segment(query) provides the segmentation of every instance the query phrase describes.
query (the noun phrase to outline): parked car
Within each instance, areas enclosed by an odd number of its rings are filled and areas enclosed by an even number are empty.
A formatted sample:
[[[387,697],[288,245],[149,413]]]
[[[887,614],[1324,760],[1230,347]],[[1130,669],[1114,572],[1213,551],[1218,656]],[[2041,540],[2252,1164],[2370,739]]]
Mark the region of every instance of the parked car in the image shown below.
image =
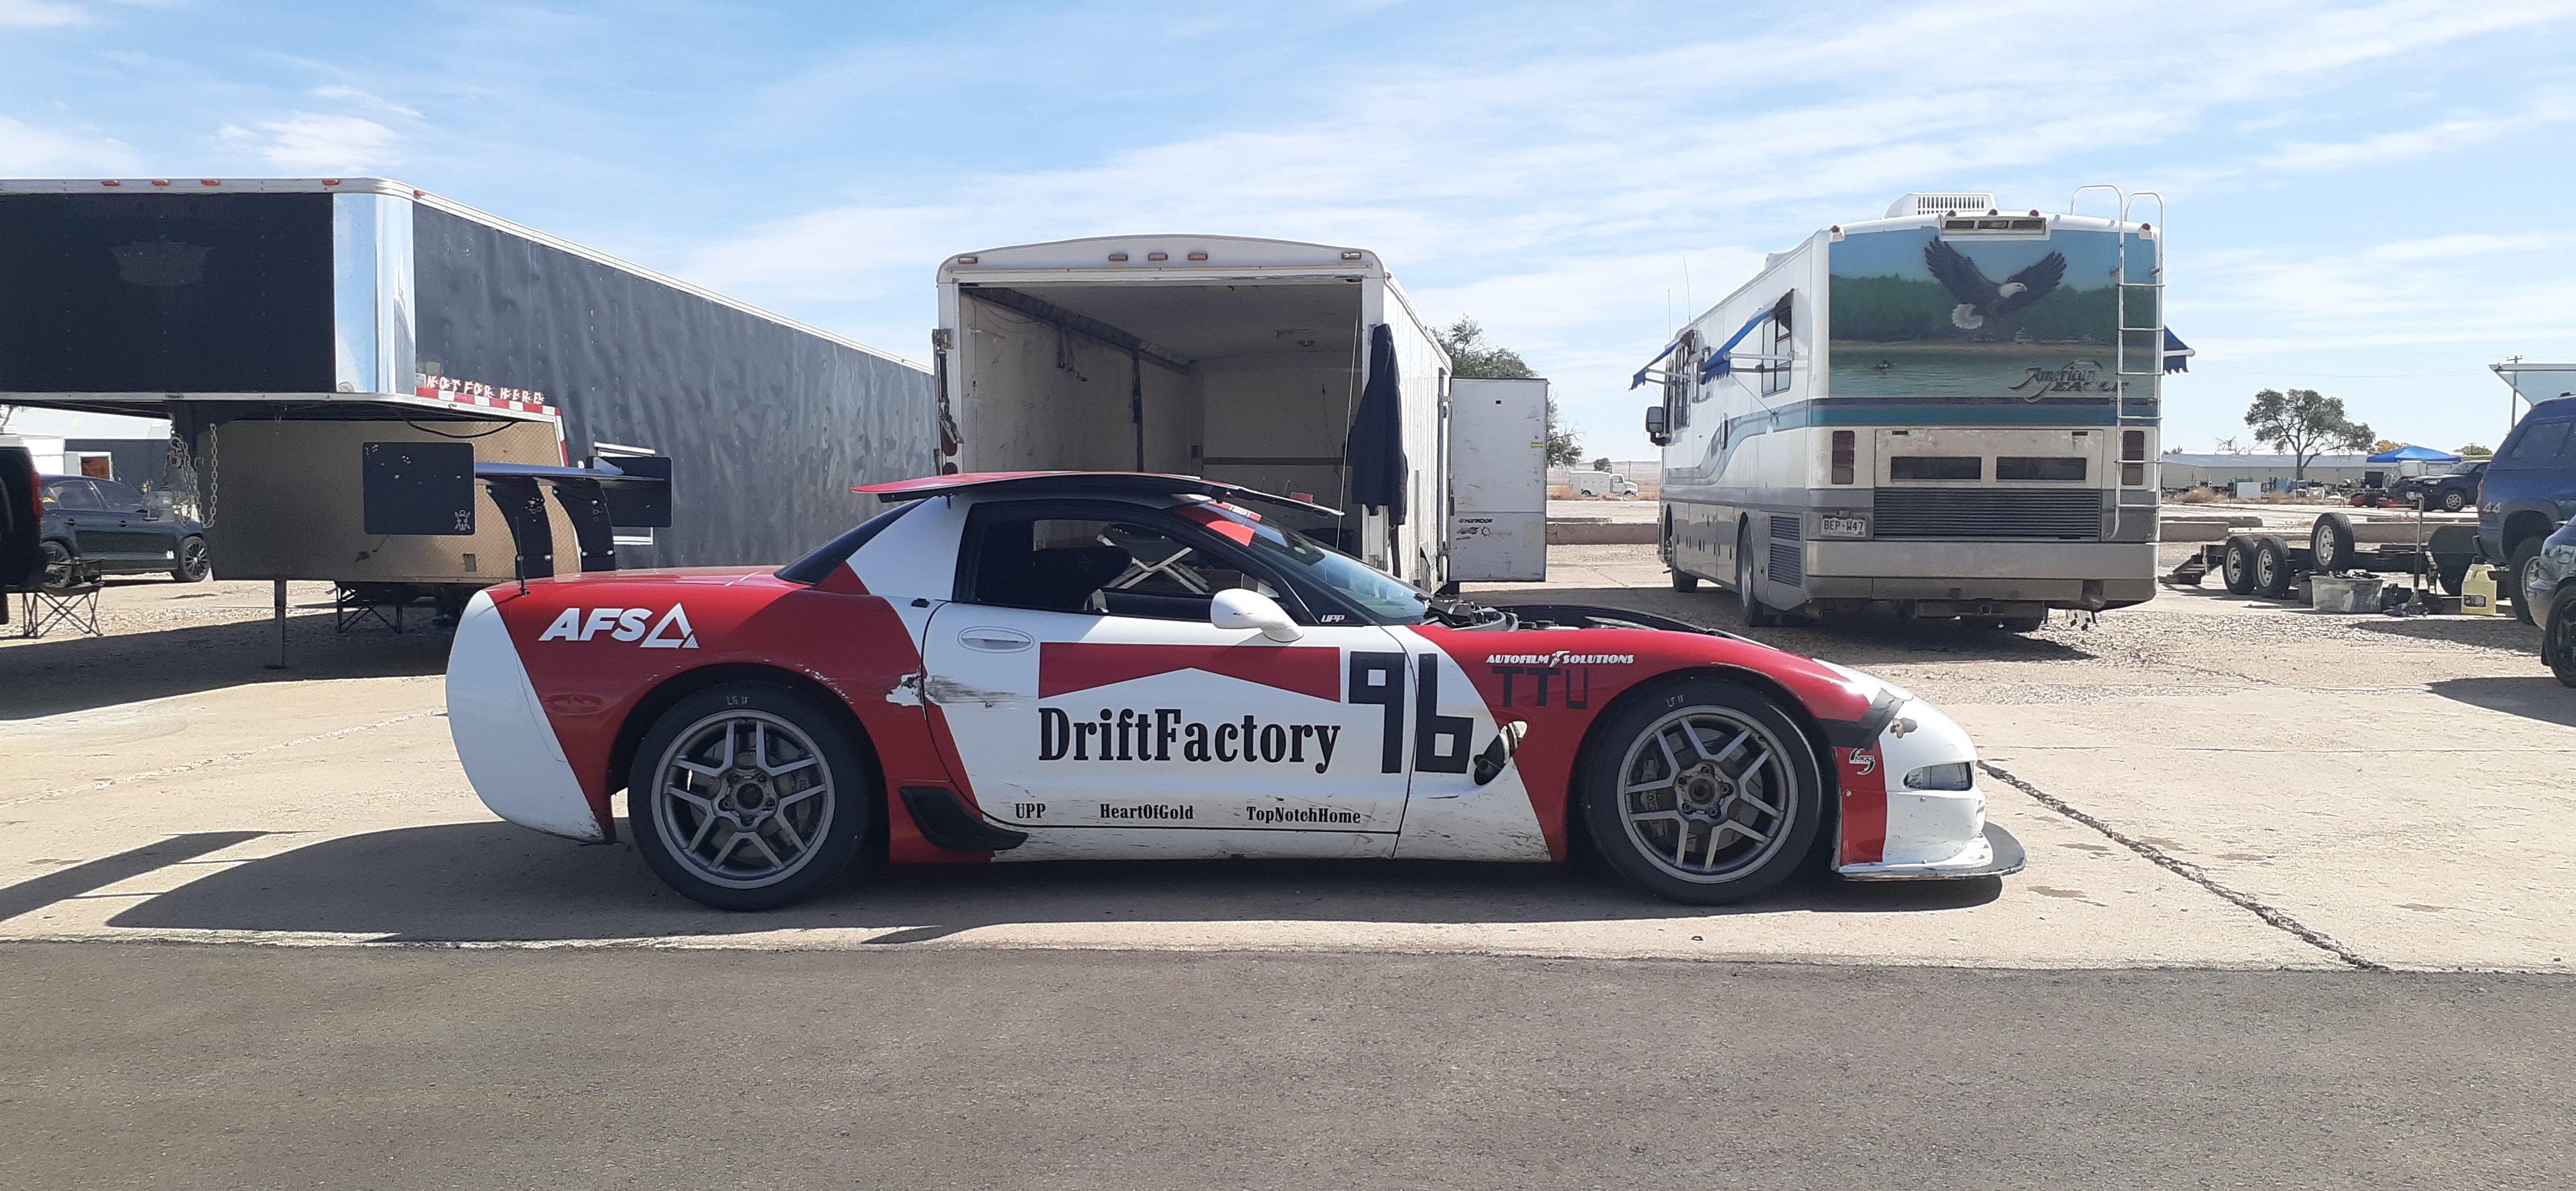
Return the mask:
[[[2396,504],[2407,505],[2412,494],[2421,493],[2423,509],[2458,512],[2477,504],[2481,480],[2489,467],[2490,459],[2463,460],[2443,474],[2402,479],[2388,491]]]
[[[2544,540],[2576,515],[2576,433],[2576,398],[2560,398],[2536,403],[2499,448],[2481,482],[2477,544],[2483,558],[2506,568],[2499,594],[2513,599],[2518,619],[2536,624],[2532,600],[2521,597],[2520,585],[2539,558]]]
[[[42,476],[40,489],[43,511],[41,548],[47,588],[65,588],[95,576],[165,573],[184,583],[208,579],[211,569],[201,522],[164,513],[133,486],[113,480],[76,476]]]
[[[2565,686],[2576,687],[2576,521],[2572,521],[2545,540],[2524,586],[2536,621],[2543,631],[2539,656]]]

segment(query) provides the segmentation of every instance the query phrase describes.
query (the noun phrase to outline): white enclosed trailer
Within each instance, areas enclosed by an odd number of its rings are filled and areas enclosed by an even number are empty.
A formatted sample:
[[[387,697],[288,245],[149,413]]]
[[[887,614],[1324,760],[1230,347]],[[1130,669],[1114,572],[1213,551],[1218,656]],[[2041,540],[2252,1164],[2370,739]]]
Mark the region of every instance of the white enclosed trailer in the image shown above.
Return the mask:
[[[1449,520],[1452,576],[1482,581],[1537,581],[1546,578],[1546,379],[1453,379],[1450,426],[1453,511]]]
[[[939,327],[934,335],[945,456],[962,471],[1127,470],[1193,475],[1311,499],[1344,512],[1340,543],[1354,555],[1424,590],[1480,575],[1454,568],[1450,555],[1449,358],[1375,253],[1362,249],[1242,237],[1146,235],[1080,239],[982,250],[948,257],[938,269]],[[1402,501],[1370,510],[1353,498],[1352,427],[1371,375],[1371,336],[1379,325],[1389,330],[1396,364],[1404,479]]]

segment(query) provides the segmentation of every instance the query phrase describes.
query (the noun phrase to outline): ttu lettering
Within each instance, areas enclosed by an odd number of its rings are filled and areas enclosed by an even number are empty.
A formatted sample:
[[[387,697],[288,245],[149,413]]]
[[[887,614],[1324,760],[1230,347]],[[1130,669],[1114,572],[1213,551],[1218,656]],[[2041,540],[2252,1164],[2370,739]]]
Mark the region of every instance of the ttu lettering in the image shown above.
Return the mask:
[[[1042,706],[1039,710],[1038,758],[1042,761],[1093,761],[1276,764],[1312,764],[1315,773],[1327,772],[1342,726],[1337,724],[1263,723],[1254,715],[1212,722],[1193,721],[1179,708],[1098,710],[1097,718],[1078,718],[1062,708]]]

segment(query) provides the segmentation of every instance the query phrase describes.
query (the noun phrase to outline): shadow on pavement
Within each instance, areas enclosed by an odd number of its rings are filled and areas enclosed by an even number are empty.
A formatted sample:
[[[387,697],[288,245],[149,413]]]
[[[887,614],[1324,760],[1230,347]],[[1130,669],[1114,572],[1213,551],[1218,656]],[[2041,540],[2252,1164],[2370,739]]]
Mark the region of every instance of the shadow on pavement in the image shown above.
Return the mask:
[[[0,920],[5,920],[172,865],[181,863],[269,833],[260,830],[182,834],[0,888]]]
[[[1911,621],[1888,616],[1859,616],[1826,624],[1798,623],[1771,628],[1745,628],[1732,594],[1707,586],[1690,593],[1642,587],[1564,588],[1471,594],[1474,601],[1503,607],[1516,603],[1589,604],[1657,614],[1704,627],[1739,634],[1790,652],[1855,665],[1942,657],[1964,660],[2037,661],[2085,660],[2101,656],[2077,644],[2051,637],[1963,625],[1954,621]]]
[[[444,673],[451,634],[425,630],[417,613],[406,632],[397,635],[381,628],[335,634],[330,613],[289,616],[288,670],[266,669],[276,658],[276,638],[271,621],[236,621],[100,637],[52,636],[0,649],[0,720],[29,719],[99,707],[273,681],[432,675]]]
[[[2356,619],[2361,630],[2399,637],[2532,653],[2536,667],[2540,633],[2537,629],[2521,623],[2510,614],[2481,617],[2401,618],[2383,617]]]
[[[2427,689],[2437,695],[2474,706],[2560,726],[2576,727],[2576,691],[2560,683],[2555,677],[2544,672],[2529,678],[2480,677],[2439,680],[2427,683]]]
[[[547,940],[709,935],[837,928],[907,928],[887,942],[921,941],[979,927],[1008,924],[1135,921],[1230,922],[1283,921],[1411,923],[1567,922],[1693,918],[1712,914],[1883,913],[1966,908],[1998,898],[2000,880],[1852,885],[1818,872],[1745,905],[1712,909],[1671,905],[1632,891],[1595,867],[1371,861],[1094,862],[907,868],[844,887],[806,904],[761,914],[726,914],[701,908],[660,884],[628,846],[582,846],[495,822],[409,828],[330,840],[230,867],[138,904],[110,919],[114,927],[348,933],[411,941]]]

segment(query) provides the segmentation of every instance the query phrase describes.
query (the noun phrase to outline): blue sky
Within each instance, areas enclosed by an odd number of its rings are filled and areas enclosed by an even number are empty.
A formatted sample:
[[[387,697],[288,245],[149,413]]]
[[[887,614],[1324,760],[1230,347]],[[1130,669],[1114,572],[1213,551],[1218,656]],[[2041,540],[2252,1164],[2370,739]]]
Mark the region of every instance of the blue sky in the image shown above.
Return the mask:
[[[2083,182],[2157,189],[2170,199],[2173,323],[2201,355],[2168,390],[2168,443],[2199,451],[2232,434],[2254,390],[2302,385],[2340,396],[2384,435],[2446,447],[2500,437],[2507,390],[2484,366],[2508,356],[2576,360],[2576,1],[2307,5],[2241,0],[2104,9],[2007,1],[1970,5],[1076,4],[225,4],[162,0],[0,0],[0,177],[388,175],[917,359],[926,356],[935,262],[973,247],[1117,232],[1196,231],[1360,244],[1381,251],[1427,316],[1471,313],[1555,380],[1569,418],[1595,452],[1648,456],[1626,377],[1686,318],[1818,226],[1872,217],[1909,189],[1992,188],[2007,206],[2060,209]]]

